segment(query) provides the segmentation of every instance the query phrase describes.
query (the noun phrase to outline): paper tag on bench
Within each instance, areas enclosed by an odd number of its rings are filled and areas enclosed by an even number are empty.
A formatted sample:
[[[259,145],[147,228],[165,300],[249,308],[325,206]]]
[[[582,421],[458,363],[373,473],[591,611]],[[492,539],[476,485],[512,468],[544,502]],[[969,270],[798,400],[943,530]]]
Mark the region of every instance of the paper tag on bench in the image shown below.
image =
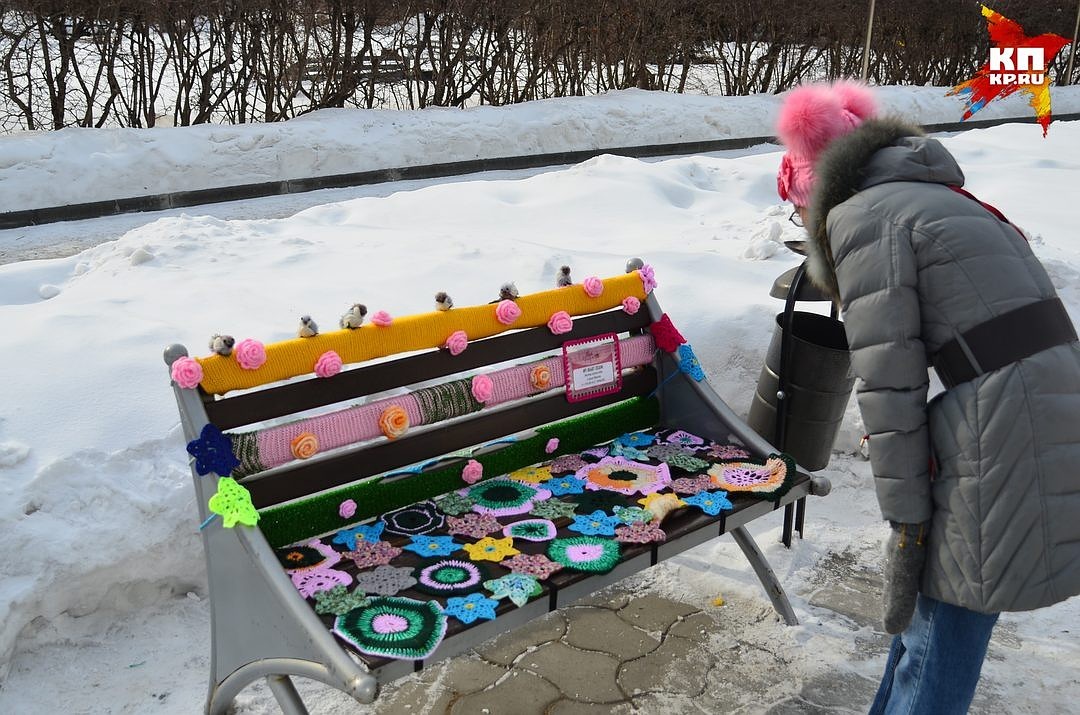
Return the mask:
[[[562,357],[566,378],[565,382],[567,398],[569,402],[577,402],[618,392],[621,388],[622,379],[618,337],[614,332],[564,343]]]

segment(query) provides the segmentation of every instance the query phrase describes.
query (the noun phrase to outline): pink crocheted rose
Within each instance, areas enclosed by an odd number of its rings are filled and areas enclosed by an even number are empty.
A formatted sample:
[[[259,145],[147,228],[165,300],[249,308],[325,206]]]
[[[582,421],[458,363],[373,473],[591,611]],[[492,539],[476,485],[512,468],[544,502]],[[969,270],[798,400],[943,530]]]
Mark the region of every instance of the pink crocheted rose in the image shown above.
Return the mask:
[[[267,357],[264,345],[259,340],[249,339],[242,340],[234,346],[233,354],[239,365],[242,369],[249,370],[255,370],[262,366],[266,361]]]
[[[514,301],[507,299],[499,302],[496,307],[496,318],[502,325],[509,325],[515,322],[521,315],[521,310]]]
[[[565,311],[558,311],[551,316],[547,324],[547,326],[552,334],[558,335],[567,333],[571,331],[573,327],[573,322],[569,314]]]
[[[644,293],[648,294],[651,293],[658,285],[655,279],[654,269],[649,265],[647,264],[638,269],[639,276],[643,284]]]
[[[558,438],[552,438],[548,440],[545,446],[545,453],[550,454],[555,452],[558,448],[560,442]]]
[[[483,465],[476,460],[470,459],[466,464],[462,472],[462,480],[469,484],[474,484],[481,479],[483,472]]]
[[[393,318],[386,310],[381,310],[374,313],[371,318],[371,322],[375,325],[381,327],[387,327],[391,325]]]
[[[322,378],[331,377],[337,374],[341,371],[343,364],[341,357],[335,351],[331,350],[322,354],[317,360],[314,367],[314,371],[317,376]]]
[[[592,298],[598,298],[603,292],[604,288],[603,281],[599,278],[595,276],[590,276],[583,281],[583,287],[587,295]]]
[[[472,379],[471,390],[474,397],[478,402],[483,403],[487,402],[493,395],[494,386],[491,378],[486,375],[477,375]]]
[[[171,364],[171,377],[182,389],[193,389],[203,380],[203,371],[200,363],[193,358],[184,356],[178,359]]]
[[[355,501],[351,499],[347,499],[339,504],[339,515],[344,519],[349,519],[353,517],[357,510],[357,505]]]
[[[456,356],[462,353],[466,348],[468,344],[468,337],[465,331],[459,330],[451,334],[444,345],[449,351],[451,355]]]
[[[635,315],[639,310],[641,305],[639,299],[633,296],[627,296],[622,302],[623,310],[629,315]]]

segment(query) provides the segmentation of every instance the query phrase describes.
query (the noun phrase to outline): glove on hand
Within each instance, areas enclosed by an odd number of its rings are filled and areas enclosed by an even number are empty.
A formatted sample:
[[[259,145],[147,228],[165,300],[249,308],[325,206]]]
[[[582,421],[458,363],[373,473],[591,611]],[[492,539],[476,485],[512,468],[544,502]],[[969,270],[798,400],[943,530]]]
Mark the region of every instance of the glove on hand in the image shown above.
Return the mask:
[[[886,559],[884,571],[884,611],[883,618],[885,631],[893,636],[906,629],[913,615],[927,553],[925,537],[928,531],[928,523],[918,524],[904,524],[889,522],[892,530],[886,544]]]

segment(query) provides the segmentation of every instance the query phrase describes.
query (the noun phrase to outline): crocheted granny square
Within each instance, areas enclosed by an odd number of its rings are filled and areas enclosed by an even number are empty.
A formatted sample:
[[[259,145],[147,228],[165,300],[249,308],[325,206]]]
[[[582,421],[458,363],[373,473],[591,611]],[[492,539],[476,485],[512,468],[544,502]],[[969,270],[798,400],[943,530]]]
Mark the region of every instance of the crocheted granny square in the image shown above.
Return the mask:
[[[441,596],[466,593],[476,589],[482,582],[491,577],[485,564],[456,559],[441,559],[433,563],[427,562],[414,568],[413,573],[417,580],[416,589],[428,593]]]
[[[557,457],[550,465],[550,470],[552,474],[560,474],[573,473],[589,463],[576,454],[568,454]]]
[[[529,575],[542,580],[549,578],[552,574],[563,569],[563,565],[552,561],[542,554],[519,554],[500,563],[502,567],[509,568],[512,572]]]
[[[629,525],[620,527],[615,530],[615,539],[620,542],[635,543],[642,543],[661,542],[666,539],[666,533],[657,525],[651,522],[636,522]]]
[[[388,542],[381,541],[373,543],[364,541],[357,541],[353,551],[344,552],[342,555],[352,560],[359,569],[363,569],[380,565],[388,564],[403,551],[399,548],[394,546]]]
[[[372,599],[367,606],[350,611],[335,620],[333,632],[361,652],[369,655],[412,660],[420,660],[432,654],[444,637],[447,626],[446,616],[436,602],[423,602],[401,597],[379,597]]]

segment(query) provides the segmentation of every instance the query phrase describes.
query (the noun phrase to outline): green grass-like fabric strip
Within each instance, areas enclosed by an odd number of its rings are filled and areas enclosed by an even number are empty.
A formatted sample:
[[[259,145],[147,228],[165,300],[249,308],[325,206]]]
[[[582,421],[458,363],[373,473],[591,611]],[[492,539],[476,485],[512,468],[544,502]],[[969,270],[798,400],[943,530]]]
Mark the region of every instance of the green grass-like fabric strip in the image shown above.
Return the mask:
[[[461,463],[422,474],[385,483],[379,478],[347,486],[293,503],[266,508],[260,512],[259,526],[272,546],[278,548],[316,535],[333,531],[393,509],[434,497],[465,486],[461,478]],[[537,428],[534,436],[512,443],[494,452],[476,457],[483,466],[485,477],[497,476],[568,453],[578,452],[626,433],[656,425],[659,420],[659,402],[654,398],[634,398],[601,410]],[[340,502],[353,499],[358,506],[356,514],[346,521],[338,513]],[[560,440],[558,449],[550,455],[545,452],[547,441],[554,437]]]

